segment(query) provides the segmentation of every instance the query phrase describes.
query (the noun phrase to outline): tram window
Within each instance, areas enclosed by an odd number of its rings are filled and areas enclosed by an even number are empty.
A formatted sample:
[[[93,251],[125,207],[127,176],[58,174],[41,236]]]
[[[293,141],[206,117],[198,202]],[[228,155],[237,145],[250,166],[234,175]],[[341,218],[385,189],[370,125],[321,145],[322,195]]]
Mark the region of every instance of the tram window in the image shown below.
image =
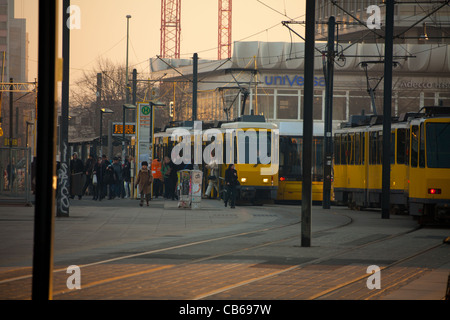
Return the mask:
[[[361,139],[360,133],[356,133],[355,136],[355,141],[354,139],[355,147],[355,163],[356,165],[360,165],[361,163],[360,152],[361,154],[360,143],[360,137]]]
[[[391,164],[395,164],[395,132],[393,132],[391,133],[390,144],[390,162]]]
[[[347,148],[347,135],[345,134],[344,133],[341,137],[341,142],[340,147],[341,145],[341,152],[340,150],[341,156],[341,164],[347,164],[347,155],[348,157]]]
[[[397,129],[397,164],[405,164],[406,156],[407,155],[406,150],[406,129]]]
[[[417,167],[418,163],[418,135],[419,133],[418,126],[412,126],[411,137],[411,167]]]
[[[279,175],[285,177],[294,178],[298,181],[301,181],[302,177],[302,138],[298,137],[288,137],[280,137],[280,142]]]
[[[266,164],[270,163],[271,159],[271,132],[263,131],[256,131],[248,131],[245,133],[238,132],[238,143],[239,141],[238,150],[238,163],[253,164]]]
[[[354,159],[354,147],[355,143],[354,142],[355,138],[355,134],[350,134],[348,137],[348,146],[349,153],[348,151],[349,157],[349,164],[355,164]]]
[[[377,164],[382,164],[383,150],[382,145],[383,145],[382,141],[383,137],[381,133],[382,132],[378,132],[377,139]]]
[[[323,181],[323,138],[314,138],[313,140],[313,144],[312,175],[312,181]]]
[[[428,168],[450,168],[450,123],[426,123],[426,141],[427,163]]]
[[[424,168],[425,166],[425,142],[424,127],[422,122],[420,125],[420,135],[419,154],[419,167]]]
[[[375,132],[370,132],[369,135],[369,164],[376,164],[377,146],[377,133]]]
[[[339,134],[335,134],[334,145],[334,160],[335,164],[340,164],[340,136]]]
[[[360,133],[361,141],[361,164],[365,164],[365,133],[361,132],[363,133]]]

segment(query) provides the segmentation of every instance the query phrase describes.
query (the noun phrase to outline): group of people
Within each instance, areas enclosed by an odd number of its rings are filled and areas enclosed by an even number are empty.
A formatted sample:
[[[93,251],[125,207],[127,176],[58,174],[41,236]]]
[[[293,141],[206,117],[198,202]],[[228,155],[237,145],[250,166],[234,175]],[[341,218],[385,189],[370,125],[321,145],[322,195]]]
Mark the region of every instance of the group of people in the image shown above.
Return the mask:
[[[130,198],[131,171],[131,165],[130,160],[127,156],[122,164],[120,157],[114,157],[111,163],[105,155],[97,159],[90,155],[84,164],[75,152],[70,162],[71,180],[71,196],[72,200],[76,195],[80,201],[88,189],[93,196],[91,199],[100,201],[105,198],[111,199],[120,198]],[[146,202],[147,206],[152,197],[152,188],[154,197],[162,196],[166,199],[174,200],[178,198],[176,191],[178,178],[177,171],[185,169],[192,169],[192,165],[177,165],[173,163],[169,157],[165,156],[161,163],[158,159],[154,159],[149,167],[148,161],[141,162],[141,167],[136,178],[134,187],[137,188],[140,199],[140,207]],[[231,208],[235,208],[236,194],[236,188],[239,184],[237,172],[231,163],[225,172],[225,184],[224,203],[226,208],[229,201]],[[218,192],[218,183],[219,175],[218,166],[214,161],[206,166],[210,171],[208,178],[208,186],[204,195],[205,197],[209,197],[213,188]]]
[[[130,159],[126,157],[123,163],[119,157],[114,157],[111,162],[104,154],[101,158],[96,159],[90,154],[84,165],[75,152],[70,162],[71,180],[71,196],[72,200],[76,196],[81,200],[83,195],[85,195],[88,188],[93,196],[93,200],[101,200],[108,197],[108,199],[121,198],[126,198],[130,197],[131,169]]]

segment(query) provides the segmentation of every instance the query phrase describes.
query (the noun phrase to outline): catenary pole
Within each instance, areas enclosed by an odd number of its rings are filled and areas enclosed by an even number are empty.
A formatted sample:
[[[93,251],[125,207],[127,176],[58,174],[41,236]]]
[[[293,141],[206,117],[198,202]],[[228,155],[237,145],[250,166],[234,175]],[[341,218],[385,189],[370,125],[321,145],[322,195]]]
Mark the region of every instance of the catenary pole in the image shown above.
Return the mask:
[[[330,209],[331,203],[331,170],[333,150],[332,145],[332,127],[333,89],[334,67],[334,43],[335,21],[335,16],[330,16],[328,23],[328,35],[327,52],[326,77],[325,115],[324,130],[324,157],[323,196],[322,207],[325,209]]]
[[[315,29],[315,0],[306,0],[306,7],[305,60],[304,78],[305,80],[304,91],[304,113],[303,136],[303,169],[302,198],[301,247],[311,247],[311,220],[312,198],[312,181],[311,177],[312,159],[312,146],[313,124],[313,105],[314,83],[314,63]]]
[[[392,81],[393,49],[393,38],[394,16],[394,0],[386,0],[386,16],[385,41],[384,86],[383,117],[383,133],[382,148],[383,152],[382,161],[382,218],[386,220],[390,218],[390,150],[391,125]]]
[[[55,188],[54,183],[56,166],[55,162],[56,148],[56,103],[57,99],[56,90],[56,68],[55,64],[57,55],[57,13],[58,1],[46,1],[40,0],[38,12],[39,21],[38,28],[39,39],[38,54],[38,84],[39,82],[37,113],[37,162],[36,185],[40,186],[36,189],[33,259],[32,290],[32,299],[39,300],[48,300],[52,298],[53,247],[53,227],[55,212]]]

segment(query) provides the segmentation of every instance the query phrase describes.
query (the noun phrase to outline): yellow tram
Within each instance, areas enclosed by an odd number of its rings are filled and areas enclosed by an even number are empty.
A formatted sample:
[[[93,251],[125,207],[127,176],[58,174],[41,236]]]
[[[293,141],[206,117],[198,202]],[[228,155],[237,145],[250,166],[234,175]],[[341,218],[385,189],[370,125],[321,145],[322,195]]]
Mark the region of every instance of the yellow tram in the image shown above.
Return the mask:
[[[276,201],[281,203],[298,201],[302,200],[302,175],[303,147],[303,121],[295,121],[293,122],[279,122],[280,141],[279,146],[279,157],[280,165],[278,190],[277,194]],[[324,122],[315,122],[313,126],[312,183],[312,202],[322,202],[323,198],[323,174]]]
[[[204,171],[204,179],[203,188],[207,183],[208,173],[205,160],[209,155],[209,151],[213,149],[215,153],[213,157],[219,166],[219,182],[223,190],[223,178],[230,162],[234,164],[237,172],[240,185],[237,188],[237,200],[255,203],[262,203],[266,201],[275,199],[278,185],[278,151],[278,133],[276,124],[266,122],[263,116],[256,116],[250,115],[241,117],[231,122],[201,122],[185,121],[154,135],[154,157],[161,159],[165,156],[173,159],[172,152],[177,144],[181,142],[189,136],[191,148],[191,163],[197,164],[200,170]],[[215,146],[210,148],[214,140]],[[193,155],[201,155],[199,159]],[[181,170],[183,165],[179,166]]]
[[[447,220],[450,216],[450,108],[444,107],[424,107],[419,113],[407,113],[393,120],[391,127],[391,144],[390,161],[391,165],[390,194],[391,210],[397,212],[407,211],[411,215],[417,217],[424,222],[432,220]],[[334,133],[334,191],[337,202],[345,203],[354,208],[381,207],[382,173],[382,118],[378,116],[356,116]]]

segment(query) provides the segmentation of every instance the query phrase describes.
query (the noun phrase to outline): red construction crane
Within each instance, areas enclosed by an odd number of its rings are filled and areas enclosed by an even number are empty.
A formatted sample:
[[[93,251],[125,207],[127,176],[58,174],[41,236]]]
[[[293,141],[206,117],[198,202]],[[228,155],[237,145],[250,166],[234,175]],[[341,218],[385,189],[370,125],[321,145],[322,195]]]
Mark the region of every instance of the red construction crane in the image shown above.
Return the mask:
[[[181,0],[161,0],[161,28],[160,51],[160,58],[171,58],[180,59],[180,38],[181,26],[180,22],[181,12]]]
[[[229,58],[231,57],[231,42],[232,36],[231,32],[232,28],[232,0],[219,0],[218,29],[218,60]]]

